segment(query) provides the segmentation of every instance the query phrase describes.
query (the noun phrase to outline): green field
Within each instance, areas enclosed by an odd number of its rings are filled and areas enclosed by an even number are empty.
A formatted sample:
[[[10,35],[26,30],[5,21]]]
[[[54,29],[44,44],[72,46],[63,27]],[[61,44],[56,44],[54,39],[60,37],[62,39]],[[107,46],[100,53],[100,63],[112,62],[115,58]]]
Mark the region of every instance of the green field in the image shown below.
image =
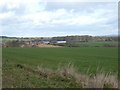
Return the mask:
[[[91,68],[91,70],[95,71],[97,67],[109,72],[109,71],[114,72],[118,71],[117,70],[118,64],[118,49],[116,48],[4,48],[2,52],[3,52],[3,60],[5,59],[11,61],[9,62],[14,62],[24,64],[32,65],[33,67],[38,65],[42,65],[46,67],[56,69],[58,65],[63,64],[71,63],[75,65],[75,66],[79,68],[79,70],[83,71],[83,72],[89,68]]]
[[[114,48],[96,47],[83,47],[79,48],[3,48],[2,53],[3,67],[3,74],[7,75],[5,79],[6,80],[10,81],[12,80],[7,78],[8,74],[10,77],[11,73],[12,73],[16,75],[15,78],[19,77],[21,74],[19,71],[23,72],[19,69],[20,70],[17,70],[13,67],[18,64],[23,65],[25,65],[32,68],[36,68],[37,66],[41,66],[45,68],[49,68],[53,70],[56,70],[59,66],[61,67],[68,64],[69,63],[73,64],[78,70],[80,72],[84,74],[85,73],[89,70],[89,74],[91,73],[93,74],[101,70],[105,72],[109,72],[116,73],[118,72],[118,48]],[[49,83],[45,83],[44,81],[45,85],[43,85],[43,83],[44,82],[39,82],[39,84],[35,84],[37,83],[37,79],[34,79],[32,80],[36,87],[38,86],[42,83],[41,87],[44,86]],[[19,86],[20,81],[18,84],[18,87],[27,87],[28,84],[24,84],[23,86]],[[8,87],[11,85],[9,81],[8,83],[8,86],[3,82],[4,83],[4,87]],[[14,80],[13,84],[14,83],[13,87],[17,86],[17,84]],[[14,73],[15,70],[17,72],[15,73],[19,73],[19,75]],[[54,86],[49,86],[52,87],[56,87]],[[9,70],[13,70],[12,72]],[[64,83],[60,83],[63,84],[64,87]],[[71,84],[70,87],[72,87]],[[74,87],[76,86],[74,85],[73,85]],[[50,87],[48,86],[47,86],[45,87]],[[7,61],[7,65],[6,63]],[[48,82],[50,82],[49,80]],[[25,85],[27,86],[24,86]],[[69,88],[69,85],[68,86]]]
[[[110,47],[110,45],[113,46],[111,45],[115,46],[113,45],[118,45],[118,42],[116,41],[90,41],[88,42],[76,42],[66,43],[58,44],[58,45],[72,47]]]
[[[10,38],[3,38],[1,39],[3,43],[4,42],[5,42],[17,40],[18,39]]]

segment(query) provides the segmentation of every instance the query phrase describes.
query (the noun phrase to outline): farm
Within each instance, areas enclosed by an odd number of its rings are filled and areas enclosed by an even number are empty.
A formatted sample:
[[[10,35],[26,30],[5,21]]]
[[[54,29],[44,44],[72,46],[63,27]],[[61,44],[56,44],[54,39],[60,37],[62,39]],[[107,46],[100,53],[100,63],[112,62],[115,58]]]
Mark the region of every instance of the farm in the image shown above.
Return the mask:
[[[75,70],[77,70],[77,72],[82,74],[84,75],[82,76],[87,75],[90,77],[97,75],[97,73],[110,73],[110,75],[117,75],[118,71],[118,48],[116,47],[75,47],[77,48],[71,47],[73,48],[67,47],[60,47],[58,48],[3,48],[2,52],[3,74],[3,87],[22,87],[20,88],[27,87],[39,87],[37,88],[44,87],[53,87],[51,88],[58,87],[69,87],[67,88],[76,87],[85,87],[84,85],[78,84],[77,80],[76,78],[70,78],[63,76],[61,76],[60,72],[68,70],[70,75],[72,75],[74,76]],[[46,75],[46,73],[50,73],[51,72],[56,72],[60,74],[58,75],[56,75],[52,77],[52,75],[47,74],[47,76],[42,75],[43,73]],[[103,87],[112,87],[108,85]],[[116,88],[115,84],[112,86]],[[94,84],[92,88],[96,86]],[[64,69],[62,68],[65,67]],[[61,71],[58,70],[60,69]]]

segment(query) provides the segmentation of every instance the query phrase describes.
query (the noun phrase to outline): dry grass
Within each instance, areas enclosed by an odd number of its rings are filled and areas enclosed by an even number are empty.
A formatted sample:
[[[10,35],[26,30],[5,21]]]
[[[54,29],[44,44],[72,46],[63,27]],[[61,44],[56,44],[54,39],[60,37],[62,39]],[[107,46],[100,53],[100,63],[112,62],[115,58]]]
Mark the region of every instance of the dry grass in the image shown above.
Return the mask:
[[[118,88],[118,83],[117,76],[116,75],[112,75],[103,73],[101,73],[94,76],[94,77],[89,79],[88,89],[89,87],[92,88]]]
[[[117,75],[113,75],[109,73],[108,74],[101,72],[102,73],[98,73],[92,77],[90,77],[90,76],[86,74],[87,75],[79,73],[75,67],[71,64],[69,62],[69,64],[63,67],[59,68],[57,69],[59,70],[54,71],[50,69],[44,68],[38,66],[37,69],[38,67],[38,72],[42,73],[41,74],[42,76],[42,74],[49,78],[52,77],[58,76],[65,79],[69,79],[74,78],[76,83],[77,83],[83,88],[118,88],[118,82]]]

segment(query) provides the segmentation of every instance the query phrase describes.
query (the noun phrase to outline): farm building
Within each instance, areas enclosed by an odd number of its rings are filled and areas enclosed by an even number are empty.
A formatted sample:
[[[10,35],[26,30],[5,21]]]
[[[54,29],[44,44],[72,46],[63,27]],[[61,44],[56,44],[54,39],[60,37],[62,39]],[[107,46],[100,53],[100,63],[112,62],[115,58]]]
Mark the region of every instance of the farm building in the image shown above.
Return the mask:
[[[66,43],[66,41],[57,41],[57,43]]]

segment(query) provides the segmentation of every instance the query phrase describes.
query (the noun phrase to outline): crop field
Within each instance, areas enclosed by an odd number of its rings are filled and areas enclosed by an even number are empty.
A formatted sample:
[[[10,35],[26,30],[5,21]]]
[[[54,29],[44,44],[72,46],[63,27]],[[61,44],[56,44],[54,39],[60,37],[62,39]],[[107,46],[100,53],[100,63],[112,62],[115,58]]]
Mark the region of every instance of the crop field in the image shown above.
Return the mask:
[[[116,47],[90,47],[72,48],[68,48],[62,47],[60,48],[3,48],[2,52],[3,72],[3,87],[62,87],[81,87],[79,86],[80,85],[76,86],[76,84],[72,82],[75,80],[71,80],[71,84],[69,81],[65,83],[60,82],[58,83],[59,80],[58,77],[56,83],[53,79],[47,79],[42,80],[39,76],[39,80],[38,77],[34,73],[28,72],[34,70],[39,67],[45,68],[53,70],[57,70],[59,67],[63,67],[68,65],[69,64],[73,65],[78,71],[79,72],[83,74],[87,73],[89,75],[94,74],[101,71],[108,73],[114,73],[112,74],[118,73],[118,48]],[[20,69],[24,67],[30,68],[26,70],[22,69]],[[27,74],[29,78],[28,77],[29,81],[25,79]],[[18,81],[15,80],[18,79]],[[7,83],[5,82],[8,81]],[[20,82],[19,80],[20,78]]]
[[[79,47],[107,47],[111,45],[113,46],[118,45],[118,42],[116,41],[90,41],[88,42],[77,42],[71,43],[73,42],[69,43],[59,44],[58,45],[68,46]]]
[[[95,70],[96,68],[97,67],[102,68],[106,71],[113,71],[111,72],[117,71],[118,57],[118,53],[117,48],[4,48],[3,51],[3,60],[5,59],[11,62],[14,62],[24,64],[32,65],[33,67],[38,65],[42,65],[49,68],[53,68],[53,69],[60,64],[72,63],[81,70],[83,71],[91,67],[91,69]]]

